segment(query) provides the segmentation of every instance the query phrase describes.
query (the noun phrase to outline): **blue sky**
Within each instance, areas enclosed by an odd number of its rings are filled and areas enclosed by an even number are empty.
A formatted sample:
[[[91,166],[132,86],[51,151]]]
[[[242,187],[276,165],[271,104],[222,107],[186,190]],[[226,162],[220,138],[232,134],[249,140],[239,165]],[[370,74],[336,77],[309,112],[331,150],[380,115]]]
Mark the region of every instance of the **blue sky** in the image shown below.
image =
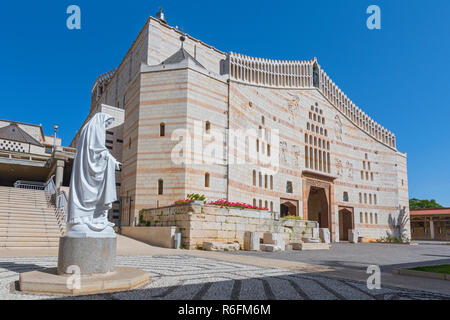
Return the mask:
[[[317,56],[320,64],[345,93],[370,116],[397,135],[399,151],[408,152],[408,162],[410,197],[433,199],[450,208],[450,172],[448,163],[450,158],[450,105],[450,42],[448,36],[450,29],[450,0],[390,0],[240,1],[138,1],[60,1],[27,1],[3,3],[0,13],[0,64],[1,70],[0,85],[1,111],[0,118],[42,124],[46,133],[51,135],[54,122],[61,126],[59,135],[67,146],[84,120],[90,105],[90,90],[96,76],[117,66],[149,16],[154,14],[163,5],[169,25],[184,27],[185,32],[223,51],[232,51],[259,57],[278,59],[310,59]],[[373,3],[381,7],[382,30],[369,30],[366,26],[366,8]],[[71,3],[81,7],[81,30],[71,31],[66,28],[66,9]]]

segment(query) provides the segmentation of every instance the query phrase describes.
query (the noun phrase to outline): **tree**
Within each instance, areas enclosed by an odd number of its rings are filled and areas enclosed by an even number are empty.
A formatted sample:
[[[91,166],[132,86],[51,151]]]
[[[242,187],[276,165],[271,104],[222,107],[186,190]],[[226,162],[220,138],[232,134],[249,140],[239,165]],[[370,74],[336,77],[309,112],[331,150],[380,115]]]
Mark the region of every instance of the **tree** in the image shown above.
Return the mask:
[[[433,208],[442,208],[442,206],[437,203],[436,200],[433,199],[429,200],[420,200],[416,198],[413,198],[409,200],[409,204],[410,210],[422,209]]]

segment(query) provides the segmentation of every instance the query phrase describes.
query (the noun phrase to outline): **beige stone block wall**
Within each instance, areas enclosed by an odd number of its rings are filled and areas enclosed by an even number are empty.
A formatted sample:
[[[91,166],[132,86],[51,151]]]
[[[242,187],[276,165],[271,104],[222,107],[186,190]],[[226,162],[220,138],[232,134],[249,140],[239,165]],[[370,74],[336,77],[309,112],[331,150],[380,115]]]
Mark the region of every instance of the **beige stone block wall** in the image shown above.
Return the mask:
[[[239,242],[243,247],[244,235],[245,231],[260,232],[261,238],[264,232],[270,232],[281,233],[284,239],[287,243],[294,242],[300,242],[302,237],[312,236],[312,232],[311,228],[316,226],[316,223],[304,221],[283,219],[279,221],[274,220],[271,213],[267,211],[251,210],[245,210],[204,205],[184,205],[182,206],[175,206],[142,210],[141,214],[144,221],[152,226],[177,226],[181,232],[183,246],[188,249],[193,249],[201,247],[202,243],[206,241],[235,242]]]
[[[140,241],[145,242],[149,244],[166,248],[173,248],[173,241],[175,234],[177,231],[177,227],[173,226],[169,227],[121,227],[121,234]]]

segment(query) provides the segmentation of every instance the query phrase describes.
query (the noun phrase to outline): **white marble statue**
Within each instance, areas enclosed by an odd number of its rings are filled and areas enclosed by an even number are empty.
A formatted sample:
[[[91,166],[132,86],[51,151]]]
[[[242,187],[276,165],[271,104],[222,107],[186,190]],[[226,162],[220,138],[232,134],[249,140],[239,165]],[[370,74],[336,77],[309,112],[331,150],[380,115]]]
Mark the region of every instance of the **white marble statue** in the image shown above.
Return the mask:
[[[113,229],[114,224],[108,221],[108,210],[112,208],[112,203],[117,200],[115,180],[115,170],[120,168],[120,164],[109,152],[105,145],[106,133],[106,129],[113,123],[114,117],[104,113],[97,113],[88,121],[81,131],[76,149],[76,153],[73,165],[68,203],[67,222],[67,237],[90,237],[94,238],[117,237]]]

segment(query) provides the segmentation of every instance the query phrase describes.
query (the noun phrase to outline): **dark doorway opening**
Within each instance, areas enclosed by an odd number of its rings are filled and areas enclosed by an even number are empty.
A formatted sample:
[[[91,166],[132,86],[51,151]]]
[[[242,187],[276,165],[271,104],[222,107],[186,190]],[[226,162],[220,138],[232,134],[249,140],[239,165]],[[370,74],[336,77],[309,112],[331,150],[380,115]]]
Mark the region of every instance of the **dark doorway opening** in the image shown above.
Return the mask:
[[[329,208],[327,199],[325,191],[323,188],[311,187],[310,192],[308,198],[308,220],[313,221],[317,221],[320,228],[326,228],[330,229],[329,216]]]
[[[339,210],[339,239],[342,241],[347,241],[349,240],[348,235],[348,231],[353,228],[353,212],[348,209],[344,208]]]
[[[293,216],[297,216],[298,214],[298,201],[296,200],[280,199],[280,217]]]

